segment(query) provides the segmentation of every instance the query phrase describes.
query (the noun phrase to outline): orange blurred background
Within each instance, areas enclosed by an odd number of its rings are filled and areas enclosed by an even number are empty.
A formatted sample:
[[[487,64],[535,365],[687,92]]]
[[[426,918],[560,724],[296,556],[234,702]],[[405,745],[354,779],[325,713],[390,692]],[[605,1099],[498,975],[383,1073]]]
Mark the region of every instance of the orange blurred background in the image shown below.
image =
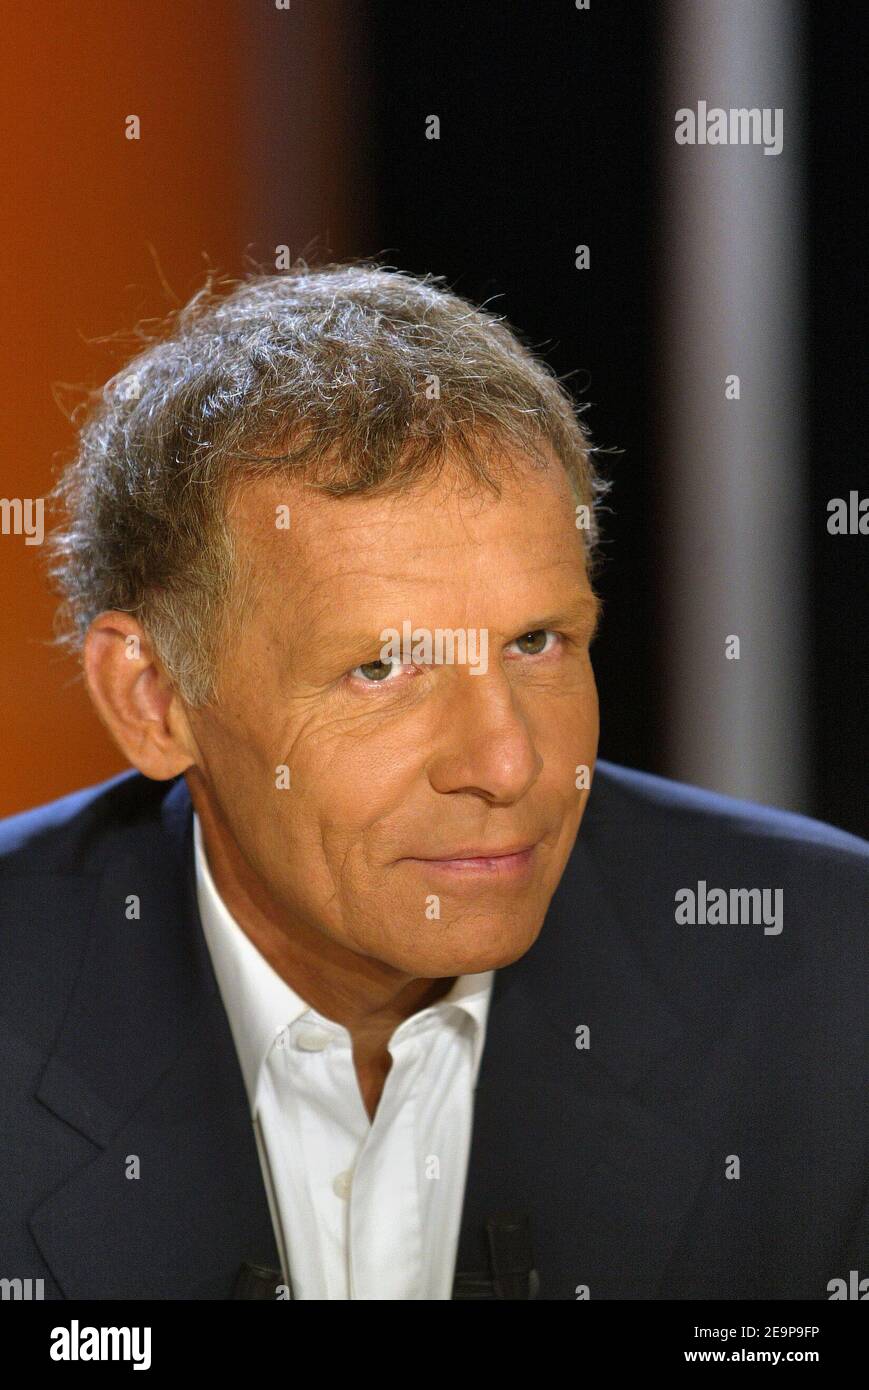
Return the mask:
[[[162,316],[201,286],[209,265],[224,274],[243,274],[248,256],[273,264],[276,245],[286,244],[295,257],[312,243],[334,257],[358,253],[359,210],[365,203],[355,168],[347,169],[344,154],[359,126],[363,97],[357,76],[359,45],[346,11],[330,1],[259,12],[254,26],[247,4],[157,0],[145,6],[89,2],[9,10],[4,19],[2,105],[6,259],[2,374],[0,378],[5,439],[0,496],[21,499],[45,497],[74,445],[74,430],[57,402],[78,400],[64,385],[98,387],[120,366],[119,347],[88,340],[131,329],[140,318]],[[92,711],[75,661],[50,645],[55,604],[45,579],[41,548],[9,533],[0,537],[0,620],[5,658],[0,669],[0,708],[4,753],[0,763],[0,816],[111,777],[127,765]],[[127,140],[124,125],[129,114],[140,117],[141,139]],[[269,72],[279,56],[284,82],[269,82]]]

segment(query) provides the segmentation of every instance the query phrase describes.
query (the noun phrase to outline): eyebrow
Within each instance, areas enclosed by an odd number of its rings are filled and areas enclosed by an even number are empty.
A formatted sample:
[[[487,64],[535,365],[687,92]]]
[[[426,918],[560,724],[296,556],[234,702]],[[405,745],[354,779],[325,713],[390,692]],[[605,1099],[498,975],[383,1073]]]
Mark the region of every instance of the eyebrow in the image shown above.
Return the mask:
[[[588,596],[580,595],[570,604],[556,612],[551,612],[541,617],[533,619],[530,623],[523,627],[523,633],[568,626],[577,622],[585,624],[591,620],[591,638],[596,634],[601,620],[603,607],[602,601],[598,595],[593,593]]]
[[[590,641],[596,636],[602,616],[602,600],[595,594],[578,596],[571,602],[558,610],[531,619],[517,628],[517,635],[548,629],[591,624]],[[380,634],[387,626],[401,631],[401,622],[395,623],[356,629],[349,631],[332,631],[318,639],[321,650],[326,650],[337,659],[344,659],[363,649],[373,648],[380,643]],[[441,630],[447,630],[447,625],[441,624]],[[414,629],[421,625],[413,622]]]

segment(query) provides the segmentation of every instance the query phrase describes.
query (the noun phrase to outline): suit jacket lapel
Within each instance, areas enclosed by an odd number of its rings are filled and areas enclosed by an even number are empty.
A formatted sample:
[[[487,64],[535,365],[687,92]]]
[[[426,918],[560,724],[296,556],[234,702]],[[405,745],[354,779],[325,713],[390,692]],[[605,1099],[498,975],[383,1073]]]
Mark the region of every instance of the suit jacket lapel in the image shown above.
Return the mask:
[[[656,994],[612,905],[593,853],[582,831],[537,940],[525,958],[497,972],[475,1099],[474,1125],[457,1265],[464,1272],[489,1268],[482,1227],[487,1216],[502,1212],[528,1215],[540,1286],[538,1297],[548,1299],[595,1298],[653,1298],[709,1163],[708,1145],[698,1142],[682,1115],[668,1112],[666,1079],[683,1029]],[[590,1049],[576,1049],[577,1027],[590,1026]],[[662,1082],[654,1101],[642,1085],[651,1072]]]
[[[34,1211],[29,1228],[66,1298],[230,1297],[240,1263],[246,1259],[279,1266],[241,1071],[199,921],[196,899],[190,800],[182,778],[164,798],[160,822],[138,830],[135,851],[113,858],[102,879],[88,946],[67,1014],[37,1091],[38,1101],[94,1144],[93,1157]],[[139,900],[139,918],[127,916],[133,895]]]

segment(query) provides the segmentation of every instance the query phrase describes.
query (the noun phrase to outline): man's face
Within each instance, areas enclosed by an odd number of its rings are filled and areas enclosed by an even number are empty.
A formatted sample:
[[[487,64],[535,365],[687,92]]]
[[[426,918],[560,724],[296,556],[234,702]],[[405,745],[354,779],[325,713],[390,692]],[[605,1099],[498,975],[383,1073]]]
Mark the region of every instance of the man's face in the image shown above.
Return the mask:
[[[504,480],[502,496],[463,493],[449,469],[426,492],[399,496],[330,498],[298,484],[260,481],[240,491],[230,510],[231,526],[261,585],[239,643],[221,655],[220,703],[190,716],[201,757],[199,770],[222,831],[235,841],[276,921],[324,935],[345,948],[417,977],[437,978],[496,968],[520,958],[535,941],[575,839],[588,794],[576,788],[577,766],[594,764],[598,738],[597,694],[588,650],[597,614],[566,476],[556,465],[544,473],[528,468],[521,481]],[[434,660],[382,660],[383,632],[406,624],[431,633]],[[464,664],[436,641],[438,630],[465,631],[471,644]],[[290,528],[276,526],[276,508],[289,506]],[[481,651],[485,631],[487,669],[474,673]],[[524,846],[526,854],[489,859]]]

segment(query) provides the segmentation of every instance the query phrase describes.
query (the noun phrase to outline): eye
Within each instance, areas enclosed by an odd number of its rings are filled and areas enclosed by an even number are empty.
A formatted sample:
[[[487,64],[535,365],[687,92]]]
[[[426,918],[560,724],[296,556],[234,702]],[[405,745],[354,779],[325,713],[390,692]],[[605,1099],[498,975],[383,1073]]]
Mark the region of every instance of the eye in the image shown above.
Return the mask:
[[[546,646],[547,641],[550,637],[555,639],[560,635],[550,630],[541,629],[526,633],[515,641],[513,645],[519,645],[523,655],[536,656],[545,654],[553,648]]]
[[[390,678],[396,673],[406,669],[401,663],[377,659],[354,668],[348,673],[353,677],[357,677],[368,685],[394,683]]]

